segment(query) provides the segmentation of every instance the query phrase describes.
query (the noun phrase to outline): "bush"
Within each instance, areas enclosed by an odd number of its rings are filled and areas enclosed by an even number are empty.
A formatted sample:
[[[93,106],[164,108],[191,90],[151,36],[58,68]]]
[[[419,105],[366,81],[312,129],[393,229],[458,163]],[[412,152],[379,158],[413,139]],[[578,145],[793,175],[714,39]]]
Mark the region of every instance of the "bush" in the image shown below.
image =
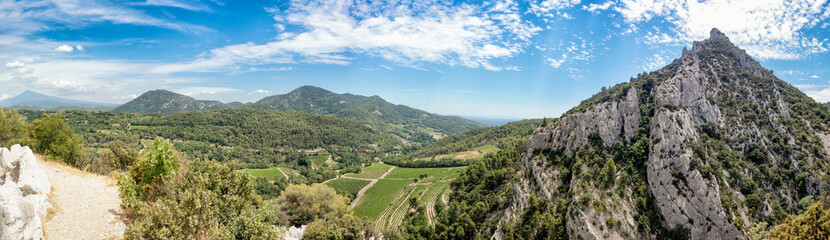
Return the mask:
[[[255,186],[249,177],[235,171],[233,164],[224,164],[213,161],[197,161],[183,168],[180,174],[169,179],[159,190],[155,200],[149,203],[151,207],[146,209],[135,221],[125,233],[125,239],[276,239],[281,236],[274,226],[281,223],[274,210],[264,205],[261,199],[254,191]]]
[[[349,200],[347,197],[339,195],[331,188],[322,184],[307,185],[301,184],[299,185],[292,185],[286,188],[278,198],[277,201],[280,205],[282,210],[289,215],[289,221],[295,225],[304,225],[319,220],[327,221],[335,219],[352,213],[352,209],[348,206]]]
[[[353,240],[364,239],[374,235],[371,231],[369,222],[365,219],[356,217],[352,215],[346,215],[333,221],[324,221],[320,220],[310,223],[303,235],[303,239],[308,240]]]
[[[791,216],[786,219],[785,222],[774,227],[769,233],[770,239],[830,239],[830,211],[825,210],[821,202],[818,202],[809,207],[803,214],[796,216]]]
[[[25,117],[21,115],[15,110],[9,108],[5,110],[0,106],[0,147],[8,147],[10,141],[15,138],[19,138],[23,133],[26,127],[26,121]]]
[[[129,210],[134,214],[141,214],[147,202],[151,202],[156,199],[159,188],[163,186],[164,181],[167,180],[178,172],[180,167],[179,159],[171,143],[161,138],[156,138],[151,146],[145,151],[143,156],[138,161],[134,162],[134,166],[127,175],[123,175],[119,177],[118,186],[119,184],[122,200],[122,207]]]
[[[24,136],[20,143],[31,147],[36,151],[56,158],[70,165],[75,166],[77,161],[82,157],[83,145],[83,141],[80,137],[76,136],[67,123],[63,120],[64,116],[61,114],[44,114],[42,119],[34,120],[26,131]]]

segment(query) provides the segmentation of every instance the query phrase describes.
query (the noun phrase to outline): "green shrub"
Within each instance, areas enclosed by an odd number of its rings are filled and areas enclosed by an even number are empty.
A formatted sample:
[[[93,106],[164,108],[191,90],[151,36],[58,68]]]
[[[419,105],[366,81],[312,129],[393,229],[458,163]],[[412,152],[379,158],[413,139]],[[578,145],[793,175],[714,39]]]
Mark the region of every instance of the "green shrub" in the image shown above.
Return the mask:
[[[324,221],[320,220],[310,223],[303,235],[303,239],[308,240],[353,240],[364,239],[374,235],[371,231],[369,222],[364,218],[359,218],[352,215],[346,215],[333,221]]]
[[[36,151],[58,159],[70,165],[75,166],[77,161],[82,157],[83,145],[83,141],[80,137],[76,136],[70,127],[64,120],[64,115],[60,114],[44,114],[43,118],[35,120],[32,123],[26,130],[23,138],[19,143],[30,146]]]
[[[156,138],[150,147],[146,149],[143,156],[135,162],[133,167],[128,174],[119,176],[118,185],[119,185],[122,199],[122,207],[129,210],[134,214],[141,215],[148,202],[151,202],[157,198],[159,188],[163,186],[164,181],[175,175],[179,171],[180,165],[178,157],[171,143],[161,138]]]
[[[273,209],[264,205],[261,199],[254,191],[255,186],[249,177],[235,171],[233,164],[225,164],[212,161],[196,161],[183,168],[180,174],[166,180],[164,185],[158,189],[155,201],[149,203],[151,207],[146,208],[125,233],[125,239],[276,239],[281,235],[274,226],[281,223]]]
[[[306,185],[301,184],[288,186],[277,199],[283,211],[289,215],[289,220],[292,224],[297,225],[307,224],[319,220],[332,220],[352,213],[352,209],[348,205],[349,199],[336,193],[334,189],[322,184]]]

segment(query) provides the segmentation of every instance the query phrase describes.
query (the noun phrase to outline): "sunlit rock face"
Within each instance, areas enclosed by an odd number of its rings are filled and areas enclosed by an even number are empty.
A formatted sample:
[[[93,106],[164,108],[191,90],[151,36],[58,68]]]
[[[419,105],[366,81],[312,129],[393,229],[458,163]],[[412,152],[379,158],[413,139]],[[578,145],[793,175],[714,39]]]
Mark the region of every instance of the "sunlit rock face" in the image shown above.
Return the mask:
[[[51,185],[48,180],[46,173],[38,167],[35,156],[29,147],[23,147],[15,145],[9,149],[0,147],[0,239],[44,239],[42,221],[45,216],[50,205],[46,197],[51,192]]]

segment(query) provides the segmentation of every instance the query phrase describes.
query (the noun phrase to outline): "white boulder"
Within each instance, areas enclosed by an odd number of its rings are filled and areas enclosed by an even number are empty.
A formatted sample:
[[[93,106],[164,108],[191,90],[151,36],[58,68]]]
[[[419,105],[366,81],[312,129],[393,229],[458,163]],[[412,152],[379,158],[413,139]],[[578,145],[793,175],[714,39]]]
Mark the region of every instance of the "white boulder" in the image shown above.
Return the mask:
[[[45,172],[38,168],[36,159],[30,148],[14,145],[10,149],[0,148],[0,240],[35,239],[43,239],[42,219],[46,216],[47,210],[50,206],[47,197],[51,190],[51,185]]]

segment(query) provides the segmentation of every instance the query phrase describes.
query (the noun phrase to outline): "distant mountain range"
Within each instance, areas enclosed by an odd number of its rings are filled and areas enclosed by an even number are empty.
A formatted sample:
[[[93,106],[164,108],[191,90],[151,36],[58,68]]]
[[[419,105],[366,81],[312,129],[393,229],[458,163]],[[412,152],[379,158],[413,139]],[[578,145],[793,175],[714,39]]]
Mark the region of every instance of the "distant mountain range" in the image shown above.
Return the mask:
[[[335,116],[354,120],[381,132],[393,134],[411,143],[429,143],[442,136],[463,132],[472,129],[487,126],[478,122],[454,116],[443,116],[416,109],[403,105],[396,105],[388,102],[378,96],[369,97],[350,94],[338,94],[315,86],[303,86],[288,93],[266,97],[256,102],[244,104],[239,102],[233,102],[225,104],[218,101],[197,100],[191,97],[164,90],[156,90],[145,93],[133,100],[115,108],[112,112],[121,113],[159,113],[166,115],[184,111],[203,110],[243,107],[278,110],[291,110],[314,114]]]
[[[92,102],[68,99],[50,96],[32,91],[27,90],[15,97],[0,101],[0,106],[18,109],[45,110],[75,110],[79,109],[88,110],[94,110],[107,111],[119,105],[115,104]]]
[[[130,101],[113,109],[114,113],[138,113],[142,114],[153,113],[159,113],[165,115],[186,111],[203,110],[210,110],[228,108],[228,106],[222,102],[210,100],[197,100],[191,97],[165,90],[154,90],[149,91]]]

